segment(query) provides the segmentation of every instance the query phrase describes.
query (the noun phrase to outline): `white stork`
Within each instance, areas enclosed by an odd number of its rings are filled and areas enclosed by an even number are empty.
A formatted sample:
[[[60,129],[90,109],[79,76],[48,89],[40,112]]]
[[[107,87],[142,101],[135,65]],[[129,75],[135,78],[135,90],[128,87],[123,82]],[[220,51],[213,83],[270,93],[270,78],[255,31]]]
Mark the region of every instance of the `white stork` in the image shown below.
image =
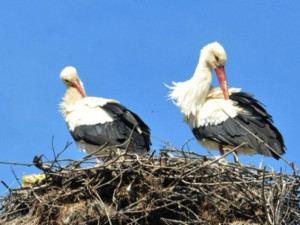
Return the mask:
[[[112,154],[111,149],[115,149],[114,151],[119,154],[128,147],[128,151],[140,154],[147,153],[150,149],[151,142],[150,139],[150,129],[137,115],[126,108],[117,101],[112,99],[108,99],[97,97],[87,97],[82,83],[74,67],[69,66],[63,69],[60,74],[60,77],[67,89],[60,106],[64,118],[69,130],[79,149],[85,152],[90,153],[97,151],[103,145],[107,143],[110,146],[114,146],[117,148],[110,148],[110,151],[100,151],[97,156],[104,158]]]
[[[238,88],[227,88],[226,77],[224,67],[228,58],[224,49],[219,43],[215,42],[207,45],[202,49],[197,67],[191,79],[184,82],[173,82],[174,87],[169,87],[171,90],[169,97],[181,110],[184,116],[184,120],[189,126],[199,143],[207,149],[219,149],[221,155],[223,155],[225,150],[230,150],[244,143],[246,143],[240,148],[236,149],[236,153],[240,153],[252,155],[257,153],[279,159],[281,155],[285,153],[285,145],[281,134],[273,124],[272,117],[268,114],[259,101],[254,98],[251,94],[243,92]],[[214,69],[218,78],[221,88],[211,86],[212,76],[212,69]],[[234,154],[236,163],[238,160]]]

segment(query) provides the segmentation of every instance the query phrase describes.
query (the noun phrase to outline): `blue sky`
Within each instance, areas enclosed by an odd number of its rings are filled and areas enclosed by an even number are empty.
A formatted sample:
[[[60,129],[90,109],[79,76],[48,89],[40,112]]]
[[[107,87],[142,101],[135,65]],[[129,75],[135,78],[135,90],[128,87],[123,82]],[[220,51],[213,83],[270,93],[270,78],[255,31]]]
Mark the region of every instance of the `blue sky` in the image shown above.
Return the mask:
[[[72,0],[58,1],[15,1],[0,1],[0,84],[1,92],[0,111],[1,127],[0,131],[1,153],[0,161],[31,163],[34,156],[43,154],[52,159],[51,141],[53,136],[56,152],[60,151],[71,138],[63,119],[58,110],[58,105],[66,89],[59,78],[60,71],[66,66],[72,65],[76,67],[89,96],[98,96],[117,99],[128,108],[140,115],[151,128],[152,134],[153,149],[159,149],[169,142],[179,149],[189,139],[193,137],[178,108],[166,99],[168,91],[163,83],[171,84],[171,81],[184,81],[191,77],[197,64],[200,50],[205,44],[215,41],[220,42],[226,50],[228,58],[226,68],[228,85],[232,87],[242,87],[244,91],[251,92],[265,105],[285,139],[287,148],[286,159],[299,164],[299,149],[297,141],[300,136],[299,128],[300,36],[300,26],[299,1],[159,1],[77,1]],[[12,168],[18,176],[40,172],[32,167],[11,166],[0,164],[0,179],[11,185],[14,180]],[[258,155],[241,157],[242,163],[258,165],[261,160],[275,169],[289,170],[284,162]],[[84,156],[73,143],[61,157],[78,159]],[[189,144],[190,149],[202,154],[208,152],[192,140]],[[4,195],[5,187],[0,183],[0,195]],[[232,155],[227,158],[232,162]],[[218,84],[214,78],[214,85]]]

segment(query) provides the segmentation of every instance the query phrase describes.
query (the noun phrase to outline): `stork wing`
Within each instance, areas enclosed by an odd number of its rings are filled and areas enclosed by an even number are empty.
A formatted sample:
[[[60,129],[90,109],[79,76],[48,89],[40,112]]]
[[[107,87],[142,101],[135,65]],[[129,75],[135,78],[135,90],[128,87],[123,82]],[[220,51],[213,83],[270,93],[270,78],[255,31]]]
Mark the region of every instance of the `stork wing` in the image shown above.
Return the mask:
[[[229,118],[223,122],[217,125],[201,126],[192,130],[195,136],[198,140],[207,139],[218,143],[224,145],[237,146],[245,142],[248,144],[244,147],[250,148],[263,155],[272,156],[278,159],[279,157],[268,148],[267,145],[276,151],[280,155],[285,153],[285,145],[281,134],[273,124],[272,118],[265,110],[260,102],[247,93],[243,92],[239,92],[230,94],[230,99],[236,102],[238,107],[243,108],[243,111],[238,113],[234,118]]]
[[[120,148],[124,148],[127,146],[127,142],[131,137],[131,148],[135,151],[140,152],[143,150],[150,150],[151,141],[150,140],[150,130],[148,126],[134,113],[130,111],[122,105],[116,102],[108,102],[102,106],[98,106],[108,114],[113,120],[105,123],[98,123],[91,125],[83,125],[77,126],[71,134],[76,141],[82,140],[87,143],[95,145],[101,145],[107,142],[111,145],[120,145],[125,144]]]

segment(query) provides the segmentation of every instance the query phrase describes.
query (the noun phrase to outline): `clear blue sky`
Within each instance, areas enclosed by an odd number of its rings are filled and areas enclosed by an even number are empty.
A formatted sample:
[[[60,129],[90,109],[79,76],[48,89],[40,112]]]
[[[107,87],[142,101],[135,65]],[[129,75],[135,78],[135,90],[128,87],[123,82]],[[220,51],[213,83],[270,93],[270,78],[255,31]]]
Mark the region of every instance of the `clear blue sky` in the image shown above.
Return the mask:
[[[58,105],[66,89],[58,77],[60,72],[65,66],[74,65],[84,83],[88,95],[117,99],[128,108],[140,115],[151,128],[153,137],[153,149],[158,149],[166,145],[162,140],[167,141],[179,148],[189,139],[193,137],[178,108],[165,98],[169,90],[162,83],[169,84],[173,81],[184,81],[191,77],[197,64],[200,50],[204,45],[213,41],[219,41],[227,51],[228,59],[226,69],[229,87],[242,87],[244,91],[251,92],[266,105],[267,110],[273,117],[276,125],[283,135],[287,146],[286,159],[299,164],[299,150],[298,141],[300,137],[299,127],[300,39],[300,1],[294,1],[158,1],[88,1],[64,0],[42,1],[38,0],[24,1],[0,1],[0,84],[1,92],[0,111],[1,127],[0,131],[1,153],[0,161],[12,161],[30,163],[35,155],[45,154],[48,158],[52,158],[51,141],[54,135],[54,145],[57,152],[61,150],[68,141],[73,141],[58,110]],[[284,161],[258,156],[252,157],[241,157],[242,163],[258,165],[261,160],[278,170],[288,168]],[[10,185],[14,180],[10,165],[0,165],[0,179]],[[61,157],[78,159],[84,156],[73,143]],[[18,176],[39,172],[36,168],[12,166]],[[191,141],[189,147],[198,153],[207,154],[205,149]],[[5,188],[0,183],[0,195],[3,195]],[[227,159],[232,161],[232,155]],[[216,78],[213,83],[217,85]]]

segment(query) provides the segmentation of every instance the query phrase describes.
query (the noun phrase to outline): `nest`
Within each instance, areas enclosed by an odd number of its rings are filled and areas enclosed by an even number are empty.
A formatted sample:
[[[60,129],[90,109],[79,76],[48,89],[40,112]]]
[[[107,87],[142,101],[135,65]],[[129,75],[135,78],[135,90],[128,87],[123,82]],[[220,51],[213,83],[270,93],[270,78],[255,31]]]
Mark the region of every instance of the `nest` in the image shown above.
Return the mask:
[[[36,166],[44,172],[47,177],[43,180],[27,187],[23,186],[11,191],[2,201],[0,220],[0,224],[91,224],[175,224],[279,224],[300,224],[300,177],[298,172],[288,175],[248,166],[244,166],[234,163],[226,162],[221,158],[210,158],[206,156],[174,149],[161,149],[159,156],[141,156],[129,153],[96,165],[88,167],[83,164],[94,160],[94,156],[90,155],[79,161],[73,161],[64,166],[56,159],[50,163],[43,163],[41,157],[36,157],[34,161]]]

